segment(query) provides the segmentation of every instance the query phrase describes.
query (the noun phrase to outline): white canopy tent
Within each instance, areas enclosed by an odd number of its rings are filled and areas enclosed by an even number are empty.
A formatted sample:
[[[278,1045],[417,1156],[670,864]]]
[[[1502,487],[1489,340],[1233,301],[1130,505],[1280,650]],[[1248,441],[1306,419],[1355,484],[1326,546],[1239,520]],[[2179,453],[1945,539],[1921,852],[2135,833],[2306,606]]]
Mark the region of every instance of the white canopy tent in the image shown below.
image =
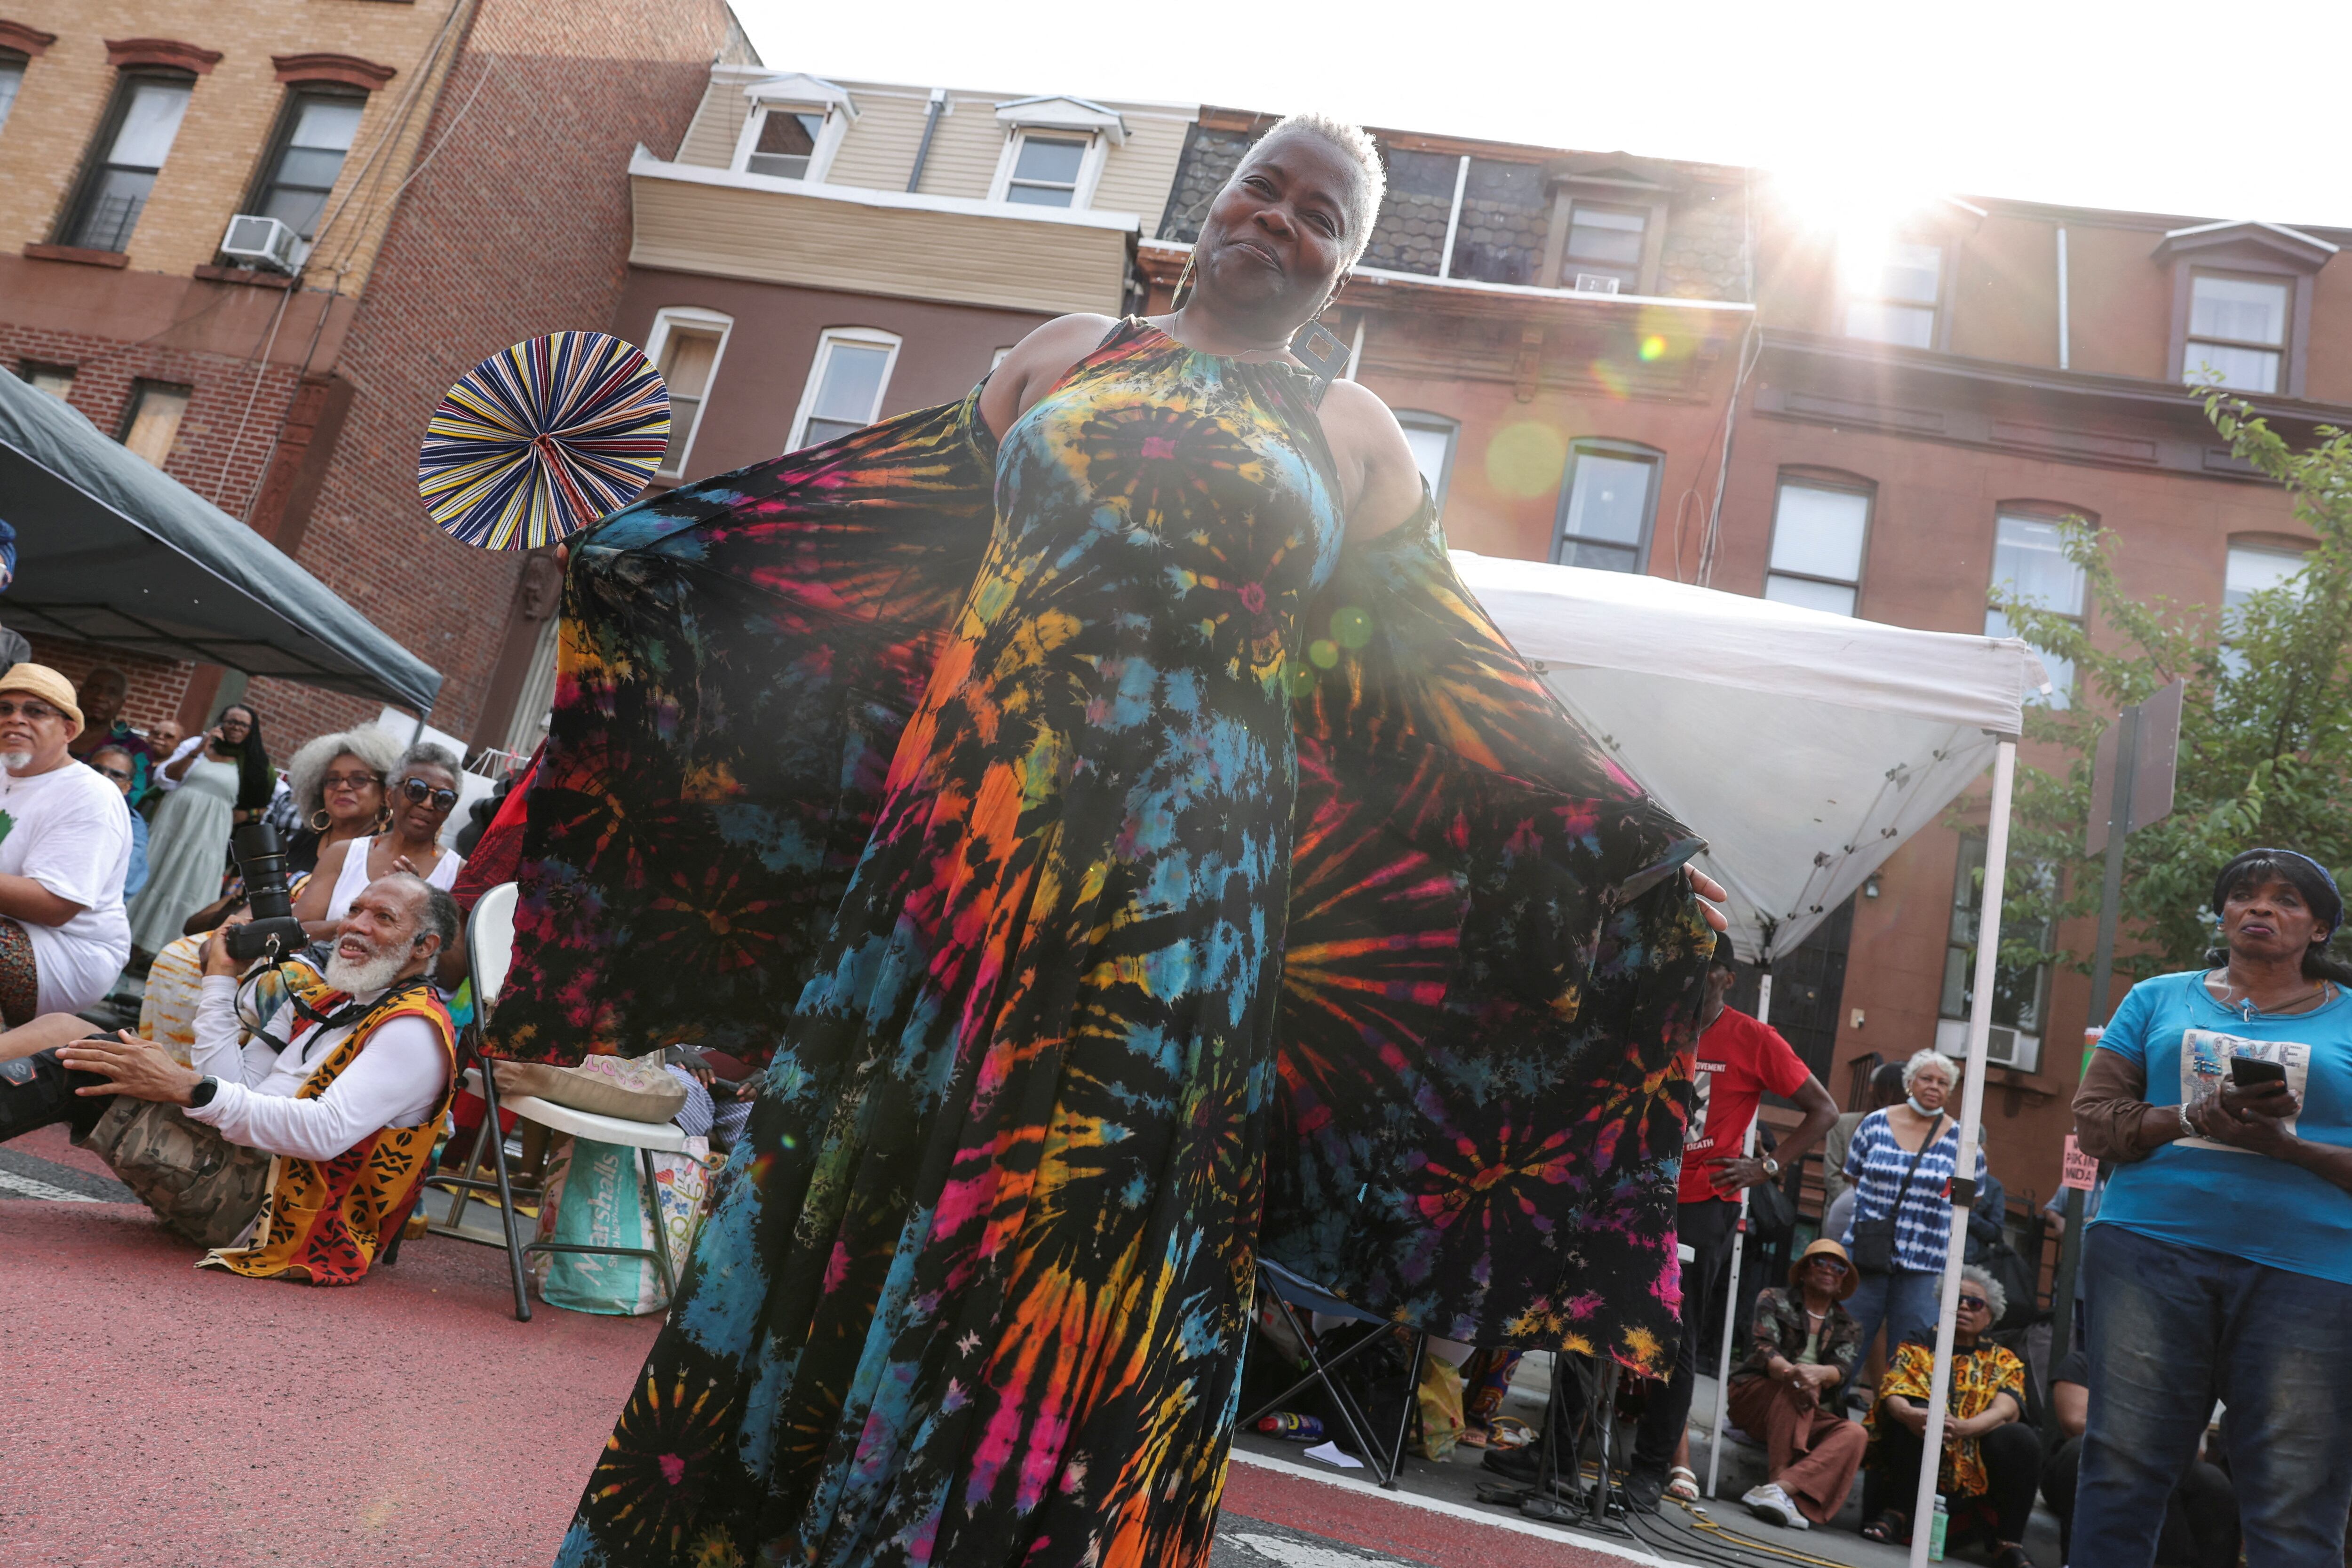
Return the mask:
[[[1983,900],[1969,1019],[1957,1170],[1975,1170],[2016,749],[2024,698],[2048,687],[2040,661],[2024,642],[1885,626],[1658,578],[1452,552],[1463,583],[1569,708],[1643,785],[1710,843],[1699,865],[1730,891],[1731,936],[1742,959],[1764,963],[1790,951],[1918,829],[1935,819],[1991,763],[1994,773]],[[1965,1186],[1955,1191],[1924,1453],[1939,1453],[1969,1205]],[[1925,1563],[1937,1467],[1923,1464],[1911,1561]]]

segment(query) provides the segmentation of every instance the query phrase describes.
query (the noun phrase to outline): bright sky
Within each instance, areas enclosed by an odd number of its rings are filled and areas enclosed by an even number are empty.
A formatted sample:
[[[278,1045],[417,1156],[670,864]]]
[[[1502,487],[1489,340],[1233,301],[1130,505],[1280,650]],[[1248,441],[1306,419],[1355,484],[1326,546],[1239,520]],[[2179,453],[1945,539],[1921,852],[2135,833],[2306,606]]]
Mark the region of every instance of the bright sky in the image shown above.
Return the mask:
[[[1317,108],[1370,123],[1561,147],[1765,166],[1817,184],[1867,184],[1882,200],[1956,191],[2209,217],[2352,226],[2352,185],[2334,72],[2352,45],[2352,6],[2342,0],[2276,0],[2242,13],[2201,0],[1979,0],[1963,6],[1907,0],[1424,1],[1418,5],[1188,0],[1174,4],[929,0],[815,6],[797,0],[734,0],[768,64],[823,75],[1013,91],[1210,103],[1276,111]]]

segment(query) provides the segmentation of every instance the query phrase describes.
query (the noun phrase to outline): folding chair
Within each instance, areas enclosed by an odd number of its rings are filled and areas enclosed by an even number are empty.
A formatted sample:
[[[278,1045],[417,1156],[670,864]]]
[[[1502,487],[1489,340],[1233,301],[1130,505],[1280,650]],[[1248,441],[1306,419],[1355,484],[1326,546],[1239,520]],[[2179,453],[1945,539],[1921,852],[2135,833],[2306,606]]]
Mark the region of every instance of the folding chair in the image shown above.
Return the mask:
[[[1372,1422],[1342,1384],[1330,1374],[1386,1336],[1376,1331],[1325,1360],[1320,1338],[1310,1328],[1311,1314],[1319,1313],[1388,1331],[1402,1326],[1336,1297],[1297,1274],[1262,1257],[1257,1259],[1259,1290],[1272,1300],[1304,1347],[1309,1371],[1306,1375],[1242,1420],[1248,1427],[1307,1387],[1318,1383],[1383,1489],[1395,1490],[1408,1436],[1418,1418],[1418,1390],[1426,1352],[1427,1334],[1412,1330],[1403,1410],[1393,1438],[1384,1450],[1371,1440]],[[1310,1321],[1301,1321],[1300,1309],[1310,1314]]]
[[[428,1232],[479,1242],[486,1238],[459,1228],[473,1192],[497,1192],[504,1242],[509,1258],[517,1320],[528,1322],[532,1315],[527,1291],[526,1257],[537,1251],[645,1258],[654,1262],[667,1302],[677,1288],[666,1247],[652,1153],[685,1151],[687,1138],[674,1124],[635,1121],[572,1110],[530,1096],[517,1096],[501,1105],[491,1065],[480,1058],[487,1026],[511,964],[517,884],[509,882],[490,889],[478,902],[467,928],[467,939],[476,997],[475,1014],[461,1052],[465,1084],[481,1096],[487,1108],[463,1174],[432,1173],[426,1184],[450,1191],[452,1198],[441,1223],[428,1223]],[[516,1198],[544,1203],[545,1186],[513,1182],[507,1165],[500,1110],[524,1120],[586,1140],[639,1150],[641,1195],[647,1213],[652,1247],[617,1247],[535,1240],[525,1245],[517,1229]],[[483,1162],[486,1147],[495,1176],[487,1180],[471,1174]]]

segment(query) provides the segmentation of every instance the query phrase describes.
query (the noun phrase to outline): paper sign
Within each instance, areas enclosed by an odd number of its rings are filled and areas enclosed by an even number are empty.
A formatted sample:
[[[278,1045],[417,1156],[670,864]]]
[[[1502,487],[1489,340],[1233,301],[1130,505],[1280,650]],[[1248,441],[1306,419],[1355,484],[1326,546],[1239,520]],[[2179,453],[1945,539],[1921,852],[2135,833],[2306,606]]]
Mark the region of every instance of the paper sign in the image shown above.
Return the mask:
[[[2075,1136],[2070,1132],[2065,1138],[2063,1149],[2062,1187],[2087,1192],[2095,1186],[2097,1172],[2097,1160],[2080,1150]]]

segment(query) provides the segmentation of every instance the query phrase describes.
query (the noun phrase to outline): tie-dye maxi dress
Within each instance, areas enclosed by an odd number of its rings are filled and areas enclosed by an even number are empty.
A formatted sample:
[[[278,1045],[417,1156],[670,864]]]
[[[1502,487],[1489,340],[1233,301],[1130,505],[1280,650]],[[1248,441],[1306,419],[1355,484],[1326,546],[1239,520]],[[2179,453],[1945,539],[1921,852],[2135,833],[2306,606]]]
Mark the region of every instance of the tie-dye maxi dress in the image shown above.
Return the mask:
[[[1570,723],[1451,578],[1428,509],[1394,535],[1344,552],[1331,460],[1298,373],[1206,356],[1129,321],[993,444],[969,398],[633,508],[584,541],[568,590],[558,713],[530,805],[518,965],[497,1015],[500,1054],[546,1058],[696,1038],[772,1059],[675,1309],[592,1476],[561,1563],[1195,1566],[1206,1561],[1234,1419],[1257,1247],[1378,1310],[1458,1338],[1588,1348],[1662,1368],[1674,1334],[1673,1188],[1685,1091],[1675,1047],[1688,1037],[1706,937],[1677,875],[1692,841]]]

